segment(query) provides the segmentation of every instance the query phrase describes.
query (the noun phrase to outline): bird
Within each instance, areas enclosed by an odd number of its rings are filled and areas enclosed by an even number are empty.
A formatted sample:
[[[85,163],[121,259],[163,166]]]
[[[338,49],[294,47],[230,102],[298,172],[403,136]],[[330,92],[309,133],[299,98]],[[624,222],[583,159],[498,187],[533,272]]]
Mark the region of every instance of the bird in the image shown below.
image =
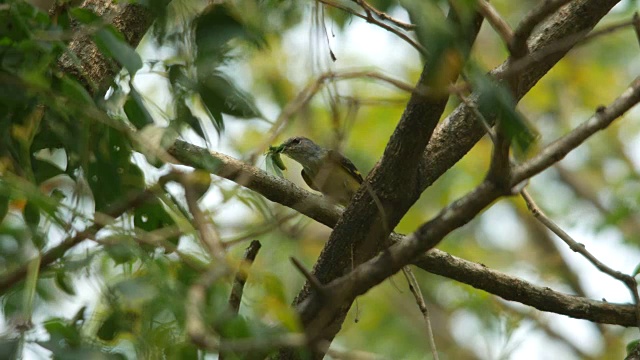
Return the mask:
[[[363,182],[364,181],[362,175],[351,161],[339,152],[331,149],[326,149],[318,145],[308,138],[299,136],[290,138],[280,145],[279,152],[301,164],[303,168],[301,172],[302,177],[307,185],[312,189],[320,192],[327,197],[333,202],[345,206],[347,206]]]

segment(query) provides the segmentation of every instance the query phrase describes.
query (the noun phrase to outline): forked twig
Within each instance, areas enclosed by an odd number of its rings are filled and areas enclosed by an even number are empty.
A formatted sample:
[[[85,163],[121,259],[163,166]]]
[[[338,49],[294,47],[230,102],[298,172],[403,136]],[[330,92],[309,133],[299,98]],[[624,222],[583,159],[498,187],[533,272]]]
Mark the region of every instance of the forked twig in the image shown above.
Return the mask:
[[[412,39],[406,34],[399,30],[383,22],[376,19],[369,13],[367,15],[363,15],[352,9],[348,7],[330,0],[315,0],[321,3],[344,11],[349,13],[355,16],[363,19],[368,22],[376,25],[396,35],[409,44],[417,50],[423,55],[427,55],[426,49],[421,45]]]
[[[409,266],[402,267],[402,271],[409,285],[409,288],[415,299],[419,309],[424,318],[427,329],[427,336],[432,354],[434,360],[439,360],[436,344],[428,310],[426,303],[418,282]]]
[[[600,271],[620,281],[628,287],[633,297],[636,308],[636,319],[640,330],[640,296],[637,289],[638,285],[634,277],[613,269],[604,264],[586,249],[585,245],[576,241],[549,218],[544,213],[537,205],[525,188],[520,193],[526,203],[528,208],[534,217],[566,243],[572,251],[579,253]]]
[[[500,36],[507,47],[509,47],[509,45],[512,41],[513,37],[513,31],[510,26],[502,17],[498,12],[488,1],[484,0],[478,0],[477,5],[478,11],[490,24],[493,28]]]
[[[392,17],[386,13],[377,9],[370,4],[364,0],[350,0],[360,5],[369,17],[371,12],[375,13],[381,20],[388,21],[401,28],[408,31],[415,30],[416,26],[415,24],[406,23],[402,21],[396,19]]]

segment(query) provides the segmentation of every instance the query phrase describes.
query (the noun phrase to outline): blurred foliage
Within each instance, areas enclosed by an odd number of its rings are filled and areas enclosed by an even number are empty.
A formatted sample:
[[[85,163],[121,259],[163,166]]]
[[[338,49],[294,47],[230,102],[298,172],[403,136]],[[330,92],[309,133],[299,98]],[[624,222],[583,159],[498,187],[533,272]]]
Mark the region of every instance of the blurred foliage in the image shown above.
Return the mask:
[[[321,90],[276,130],[272,121],[302,90],[324,72],[380,67],[406,83],[414,83],[423,68],[415,50],[398,38],[343,11],[312,2],[236,0],[210,7],[203,1],[139,1],[158,18],[137,53],[105,19],[74,2],[63,2],[55,18],[22,1],[11,0],[0,6],[0,274],[10,273],[28,263],[26,281],[15,283],[1,298],[4,331],[0,341],[0,354],[52,353],[55,358],[203,358],[205,352],[189,341],[186,333],[189,290],[215,262],[201,245],[181,184],[172,183],[155,189],[150,200],[131,209],[57,261],[37,271],[43,253],[91,226],[117,205],[150,188],[171,166],[147,152],[149,140],[133,130],[163,125],[161,146],[178,134],[243,159],[267,152],[256,164],[305,186],[296,163],[276,158],[267,148],[292,135],[305,135],[325,145],[339,147],[365,174],[376,164],[403,110],[409,95],[383,83],[362,79],[322,83]],[[500,38],[485,24],[472,50],[461,43],[471,19],[474,1],[446,1],[374,0],[371,6],[418,25],[414,38],[429,51],[424,60],[435,66],[427,83],[443,89],[450,73],[463,67],[462,58],[471,57],[465,72],[479,96],[479,111],[485,115],[499,114],[507,136],[526,155],[562,136],[621,93],[637,71],[637,42],[630,29],[608,35],[572,51],[538,83],[517,106],[504,87],[484,75],[508,56]],[[330,230],[228,181],[206,176],[195,186],[204,212],[229,248],[222,266],[226,271],[207,288],[202,313],[207,330],[227,340],[251,338],[267,342],[281,334],[301,330],[290,304],[304,280],[288,260],[295,256],[311,269]],[[629,274],[638,266],[640,179],[638,175],[638,122],[624,120],[616,123],[561,162],[563,171],[550,169],[531,181],[530,190],[547,213],[589,248],[603,249],[603,261]],[[622,329],[566,319],[559,338],[541,324],[563,318],[554,315],[536,316],[485,293],[447,279],[416,271],[428,303],[441,359],[483,359],[521,356],[520,346],[543,343],[561,349],[564,358],[580,358],[569,342],[594,358],[620,357],[636,335]],[[591,271],[533,223],[520,199],[502,200],[472,222],[448,236],[439,248],[458,256],[554,289],[619,302],[628,301],[625,290],[602,289]],[[429,351],[423,321],[403,278],[397,275],[358,299],[333,346],[340,349],[361,349],[393,358],[420,359]],[[409,233],[480,182],[488,170],[492,144],[486,137],[424,193],[395,230]],[[74,35],[86,33],[115,67],[123,68],[107,95],[89,93],[76,78],[61,72],[58,63]],[[264,245],[250,271],[239,316],[228,310],[227,300],[244,245],[256,237]],[[513,27],[538,1],[493,1],[495,7]],[[630,1],[605,18],[605,23],[628,18],[638,2]],[[456,27],[445,20],[449,2],[455,4],[462,26]],[[568,326],[580,326],[587,335],[577,341],[567,331]],[[342,40],[357,35],[360,45],[340,46]],[[281,131],[272,144],[264,144],[275,130]],[[460,103],[451,97],[445,115]],[[339,59],[329,66],[328,47]],[[363,13],[354,2],[344,1],[344,5]],[[249,356],[240,352],[228,358]],[[579,273],[577,284],[570,276]]]

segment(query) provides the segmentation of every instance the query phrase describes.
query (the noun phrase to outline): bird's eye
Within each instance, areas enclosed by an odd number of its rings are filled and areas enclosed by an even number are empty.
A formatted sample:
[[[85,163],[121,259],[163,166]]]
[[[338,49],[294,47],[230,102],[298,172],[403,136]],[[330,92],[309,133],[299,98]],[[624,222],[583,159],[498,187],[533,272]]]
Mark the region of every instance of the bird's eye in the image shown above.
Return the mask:
[[[296,145],[300,143],[300,139],[296,138],[292,140],[291,143],[292,145]]]

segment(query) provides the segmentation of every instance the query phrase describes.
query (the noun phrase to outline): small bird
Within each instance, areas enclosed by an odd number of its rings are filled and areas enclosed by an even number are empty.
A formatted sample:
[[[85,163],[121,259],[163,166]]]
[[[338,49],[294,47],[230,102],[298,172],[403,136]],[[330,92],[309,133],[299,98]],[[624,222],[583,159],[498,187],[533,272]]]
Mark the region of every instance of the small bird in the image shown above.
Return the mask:
[[[294,137],[285,141],[280,147],[280,152],[284,154],[302,165],[303,167],[301,174],[304,180],[310,188],[320,192],[335,202],[344,206],[348,205],[352,197],[356,193],[363,181],[363,177],[352,162],[343,155],[334,150],[322,148],[306,137]]]

